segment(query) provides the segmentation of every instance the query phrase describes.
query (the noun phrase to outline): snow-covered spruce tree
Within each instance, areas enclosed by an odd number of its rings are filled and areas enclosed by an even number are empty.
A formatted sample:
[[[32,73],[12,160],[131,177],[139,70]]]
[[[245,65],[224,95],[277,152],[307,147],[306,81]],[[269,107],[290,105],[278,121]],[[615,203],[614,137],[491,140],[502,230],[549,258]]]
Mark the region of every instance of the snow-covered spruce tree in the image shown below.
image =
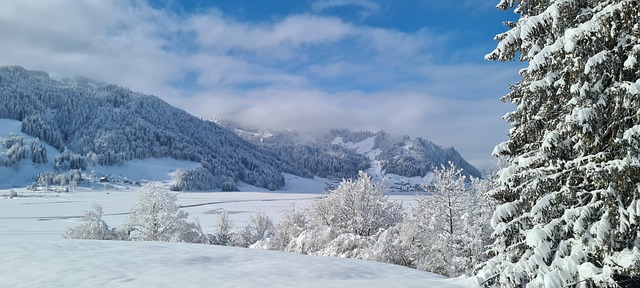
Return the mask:
[[[503,99],[517,105],[516,110],[504,116],[512,125],[508,141],[498,145],[493,154],[509,156],[509,166],[501,170],[493,196],[500,204],[492,219],[495,240],[491,247],[492,257],[477,275],[486,286],[517,287],[617,287],[616,280],[640,276],[640,112],[640,23],[640,0],[502,0],[497,7],[504,10],[514,9],[520,20],[506,23],[508,31],[495,37],[499,42],[496,49],[485,57],[490,60],[507,61],[517,58],[528,63],[528,67],[520,72],[522,78]]]
[[[128,221],[125,225],[126,230],[130,231],[130,239],[134,240],[149,241],[185,241],[185,235],[190,234],[192,226],[187,222],[188,214],[179,208],[176,195],[171,193],[159,182],[151,182],[141,186],[136,205],[132,208]]]

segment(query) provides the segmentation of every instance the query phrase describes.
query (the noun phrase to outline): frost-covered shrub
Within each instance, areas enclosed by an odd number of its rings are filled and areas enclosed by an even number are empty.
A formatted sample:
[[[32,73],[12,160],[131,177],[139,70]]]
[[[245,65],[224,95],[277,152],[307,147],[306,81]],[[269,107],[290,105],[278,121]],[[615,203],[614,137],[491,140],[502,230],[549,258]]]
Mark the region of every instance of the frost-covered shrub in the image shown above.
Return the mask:
[[[247,224],[241,234],[243,240],[240,244],[240,246],[247,247],[261,240],[272,236],[274,228],[273,222],[271,218],[263,211],[259,211],[256,213],[251,215]]]
[[[312,254],[320,256],[329,256],[347,258],[366,259],[372,246],[375,244],[375,238],[371,237],[362,236],[350,233],[344,233],[339,235],[334,239],[325,244],[324,248]]]
[[[327,197],[314,201],[308,210],[300,210],[292,209],[285,214],[283,222],[278,225],[275,236],[284,251],[315,255],[332,256],[366,259],[373,259],[372,250],[375,246],[378,235],[393,227],[402,221],[402,206],[389,200],[385,194],[386,190],[381,183],[373,183],[366,173],[360,171],[358,179],[343,180],[339,187],[329,193]]]
[[[322,251],[332,241],[337,238],[340,234],[336,229],[326,226],[316,226],[303,231],[292,241],[288,243],[284,250],[288,252],[293,252],[302,254],[319,255],[319,251]]]
[[[413,229],[414,225],[407,225],[406,221],[388,229],[381,231],[375,237],[376,241],[369,249],[362,259],[367,260],[389,263],[414,268],[416,268],[416,255],[415,251],[419,249],[424,249],[424,246],[420,245],[414,241],[416,238],[416,234],[411,231],[405,231],[408,229]]]
[[[294,206],[291,206],[284,214],[283,218],[278,224],[275,229],[275,238],[279,244],[280,250],[286,250],[287,248],[301,233],[310,228],[309,225],[309,221],[307,211],[298,209]]]
[[[184,242],[202,244],[208,245],[212,245],[216,244],[215,236],[211,234],[208,234],[204,232],[200,223],[197,217],[194,222],[188,222],[184,229],[182,233],[182,239]]]
[[[350,233],[362,236],[370,236],[376,233],[381,229],[386,229],[395,225],[402,220],[402,206],[395,202],[390,201],[386,195],[386,189],[382,183],[373,183],[370,176],[361,171],[357,179],[352,179],[344,180],[340,183],[339,187],[331,191],[327,197],[314,201],[310,208],[312,221],[317,225],[333,227],[344,233]]]
[[[226,209],[223,209],[218,216],[217,223],[217,229],[214,235],[214,244],[219,245],[228,246],[233,244],[234,234],[236,234],[232,232],[233,226],[234,228],[233,222],[230,218]]]
[[[416,205],[409,209],[404,222],[399,231],[399,237],[394,244],[406,251],[407,255],[402,255],[401,260],[414,259],[409,264],[415,268],[448,276],[472,275],[477,264],[485,260],[485,246],[489,241],[489,218],[491,214],[491,208],[483,196],[489,188],[486,181],[475,179],[470,182],[451,162],[448,169],[443,166],[439,169],[434,170],[432,185],[424,188],[431,194],[417,197]]]
[[[177,203],[177,199],[176,195],[171,193],[159,182],[150,182],[141,187],[136,204],[132,209],[128,220],[125,226],[130,233],[131,240],[152,241],[188,241],[188,237],[184,236],[192,231],[192,227],[187,221],[188,214],[180,209]]]
[[[125,238],[122,233],[114,228],[110,228],[102,218],[104,214],[103,207],[94,202],[92,211],[85,211],[83,217],[82,223],[78,226],[70,228],[63,234],[63,237],[70,239],[83,239],[106,240],[122,240]]]

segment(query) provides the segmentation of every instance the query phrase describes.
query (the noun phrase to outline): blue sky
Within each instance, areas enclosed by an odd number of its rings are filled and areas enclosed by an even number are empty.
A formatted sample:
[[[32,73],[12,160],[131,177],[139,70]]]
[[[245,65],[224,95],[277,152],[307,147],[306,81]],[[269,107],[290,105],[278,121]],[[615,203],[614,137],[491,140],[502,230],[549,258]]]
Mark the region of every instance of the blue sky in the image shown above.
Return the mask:
[[[515,18],[514,13],[496,10],[494,1],[373,0],[189,1],[161,0],[119,0],[109,1],[53,0],[49,1],[8,1],[0,12],[0,37],[4,40],[0,52],[0,64],[47,71],[54,77],[83,76],[128,87],[132,90],[155,95],[173,105],[205,119],[225,118],[264,128],[320,131],[332,128],[362,129],[423,137],[443,146],[455,146],[473,165],[484,166],[492,161],[490,154],[493,146],[507,138],[508,125],[499,118],[513,107],[498,101],[518,79],[519,63],[493,63],[483,60],[483,56],[494,48],[493,36],[505,30],[501,21]]]

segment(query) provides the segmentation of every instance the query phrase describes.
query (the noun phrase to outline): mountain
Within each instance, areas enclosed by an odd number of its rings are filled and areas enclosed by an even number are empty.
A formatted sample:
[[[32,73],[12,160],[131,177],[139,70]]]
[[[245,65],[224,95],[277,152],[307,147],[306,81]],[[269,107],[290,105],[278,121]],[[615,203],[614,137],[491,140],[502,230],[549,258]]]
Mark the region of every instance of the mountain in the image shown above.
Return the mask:
[[[444,148],[422,138],[412,138],[406,135],[392,135],[384,131],[373,132],[367,131],[332,130],[326,133],[318,133],[312,134],[289,130],[267,131],[240,125],[231,121],[217,120],[216,123],[233,131],[241,137],[257,146],[270,152],[277,158],[293,168],[301,176],[317,176],[333,179],[350,178],[355,177],[360,170],[364,170],[375,178],[383,179],[396,190],[403,190],[412,189],[415,185],[426,181],[433,170],[442,166],[448,167],[450,162],[459,168],[463,169],[463,174],[468,176],[481,177],[481,172],[468,162],[452,147]]]
[[[356,177],[359,171],[364,170],[376,178],[385,179],[387,185],[414,187],[427,180],[432,169],[452,162],[467,175],[479,177],[480,172],[464,160],[455,149],[441,147],[427,140],[405,136],[396,136],[383,132],[333,130],[327,133],[307,134],[291,131],[265,131],[245,128],[225,121],[219,122],[205,121],[169,105],[157,97],[134,92],[122,87],[81,78],[58,80],[51,79],[46,72],[30,71],[18,66],[0,66],[0,119],[12,119],[20,122],[2,122],[6,126],[19,126],[5,135],[0,133],[0,169],[18,171],[24,161],[31,162],[36,184],[46,186],[54,184],[65,185],[75,181],[90,167],[128,166],[136,160],[168,158],[179,160],[183,168],[172,172],[174,190],[205,190],[217,188],[230,191],[238,189],[238,183],[242,182],[271,190],[282,188],[285,183],[284,173],[310,178],[316,176],[333,180]]]
[[[88,164],[103,165],[122,165],[129,160],[167,157],[201,163],[199,168],[176,171],[175,189],[210,189],[216,187],[234,191],[238,181],[273,190],[282,187],[284,183],[283,173],[291,170],[275,157],[216,124],[209,121],[204,121],[166,103],[154,96],[133,92],[125,88],[80,78],[60,81],[51,79],[47,73],[39,71],[30,71],[18,66],[0,67],[0,117],[21,121],[21,131],[38,139],[34,141],[21,142],[14,139],[4,145],[6,161],[0,161],[0,166],[14,165],[26,157],[34,158],[33,163],[47,162],[46,149],[38,141],[44,141],[61,152],[54,161],[55,170],[76,169],[85,169]]]

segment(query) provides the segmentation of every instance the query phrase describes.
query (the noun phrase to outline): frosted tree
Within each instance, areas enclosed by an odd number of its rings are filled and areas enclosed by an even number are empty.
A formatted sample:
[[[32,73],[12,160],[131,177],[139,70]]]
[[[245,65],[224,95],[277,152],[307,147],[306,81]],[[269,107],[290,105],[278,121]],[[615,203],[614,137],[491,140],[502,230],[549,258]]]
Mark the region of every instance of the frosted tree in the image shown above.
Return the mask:
[[[188,214],[179,208],[176,195],[171,193],[159,182],[150,182],[142,186],[140,190],[137,202],[131,211],[126,227],[130,232],[130,237],[132,240],[153,241],[184,241],[184,236],[190,232],[191,226],[187,221]]]
[[[102,206],[94,202],[92,211],[85,211],[83,217],[82,223],[75,227],[70,228],[62,235],[66,238],[73,239],[83,239],[106,240],[118,240],[122,239],[120,233],[114,229],[109,227],[103,219],[104,211]]]
[[[230,218],[227,210],[224,208],[218,216],[217,223],[217,227],[216,231],[214,235],[215,239],[215,245],[222,245],[227,246],[232,244],[233,234],[232,229],[233,231],[233,222]]]
[[[246,246],[254,244],[259,241],[268,238],[273,235],[274,225],[272,219],[263,211],[259,211],[250,216],[247,224],[242,232],[242,236],[244,245],[238,245],[241,246]]]
[[[384,184],[373,182],[369,175],[361,171],[356,179],[350,179],[344,180],[340,183],[339,187],[334,190],[325,198],[315,201],[311,207],[311,216],[314,222],[320,225],[332,227],[338,229],[344,233],[351,233],[361,236],[370,236],[375,234],[381,229],[386,229],[393,226],[402,220],[402,206],[395,202],[389,201]]]
[[[511,125],[509,140],[496,146],[494,154],[508,156],[510,164],[501,170],[493,196],[500,204],[492,219],[495,240],[491,247],[492,256],[478,275],[485,286],[518,287],[615,287],[640,274],[640,113],[640,66],[637,60],[640,56],[640,2],[628,0],[519,0],[502,0],[497,7],[504,10],[513,10],[519,17],[518,21],[506,22],[509,31],[496,36],[497,48],[485,57],[490,60],[509,61],[518,58],[529,65],[520,71],[521,79],[503,99],[517,105],[516,110],[504,116]]]
[[[489,222],[488,211],[490,207],[483,197],[488,189],[488,181],[473,178],[470,182],[453,163],[449,163],[449,168],[442,167],[434,170],[433,180],[430,186],[423,187],[430,194],[417,197],[417,204],[410,209],[401,229],[397,244],[404,249],[415,261],[411,266],[424,270],[433,272],[448,276],[458,276],[464,274],[471,274],[475,266],[484,260],[485,245],[489,237],[488,233],[483,233],[487,230]]]
[[[280,250],[290,251],[290,249],[287,249],[291,242],[299,237],[301,233],[309,228],[309,221],[307,211],[299,209],[293,204],[289,208],[284,214],[281,220],[276,227],[274,235],[275,239],[278,241]],[[296,246],[293,242],[292,246]]]
[[[388,199],[386,189],[382,183],[373,182],[370,176],[363,172],[359,172],[359,178],[343,180],[337,188],[331,191],[327,197],[315,200],[307,210],[290,210],[284,218],[283,223],[277,227],[275,234],[280,249],[291,252],[316,255],[378,260],[383,258],[375,256],[375,252],[370,250],[374,244],[378,235],[400,223],[403,217],[402,205]]]

